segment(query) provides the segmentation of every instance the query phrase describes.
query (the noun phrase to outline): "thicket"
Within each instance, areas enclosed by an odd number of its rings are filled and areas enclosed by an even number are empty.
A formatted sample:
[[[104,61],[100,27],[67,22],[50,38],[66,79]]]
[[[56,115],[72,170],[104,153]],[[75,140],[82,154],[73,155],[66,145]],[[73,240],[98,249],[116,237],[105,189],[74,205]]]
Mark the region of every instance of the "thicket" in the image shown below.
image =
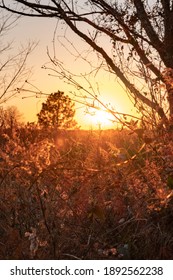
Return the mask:
[[[173,191],[173,141],[169,134],[158,135],[150,132],[150,141],[146,141],[146,137],[125,129],[121,131],[116,130],[94,131],[75,130],[67,131],[59,130],[56,135],[51,129],[39,128],[34,123],[9,129],[1,129],[0,140],[0,259],[171,259],[173,254],[173,239],[172,235],[173,227],[173,201],[172,197]]]

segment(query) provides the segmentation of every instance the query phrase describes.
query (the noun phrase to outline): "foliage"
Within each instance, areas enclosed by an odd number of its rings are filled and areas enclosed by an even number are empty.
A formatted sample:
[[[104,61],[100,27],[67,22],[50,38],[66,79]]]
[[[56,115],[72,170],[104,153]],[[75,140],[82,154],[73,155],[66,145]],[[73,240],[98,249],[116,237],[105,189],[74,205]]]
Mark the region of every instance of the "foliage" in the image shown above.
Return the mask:
[[[42,103],[42,108],[39,114],[37,114],[38,118],[38,123],[43,126],[46,127],[66,128],[64,129],[75,127],[76,123],[77,122],[73,120],[75,114],[74,105],[69,97],[62,92],[58,91],[58,92],[50,94],[47,98],[46,103]]]
[[[172,259],[173,243],[172,235],[173,225],[173,214],[172,210],[173,142],[168,140],[167,135],[155,139],[153,143],[147,144],[135,134],[129,134],[129,130],[119,131],[112,130],[104,131],[83,131],[78,130],[60,131],[52,143],[51,134],[33,124],[27,124],[26,126],[16,127],[16,133],[8,134],[8,130],[2,130],[0,136],[0,207],[1,211],[0,222],[1,241],[0,252],[0,259],[122,259]],[[142,142],[146,145],[140,150]]]

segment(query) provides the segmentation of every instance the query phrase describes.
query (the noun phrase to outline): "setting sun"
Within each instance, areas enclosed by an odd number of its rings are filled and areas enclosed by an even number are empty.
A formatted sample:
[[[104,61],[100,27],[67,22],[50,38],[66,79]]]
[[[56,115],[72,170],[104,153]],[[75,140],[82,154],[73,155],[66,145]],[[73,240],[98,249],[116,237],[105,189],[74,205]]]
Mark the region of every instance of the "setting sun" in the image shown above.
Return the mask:
[[[106,111],[102,110],[94,110],[94,111],[89,113],[87,116],[87,117],[90,121],[92,126],[99,128],[97,127],[102,128],[108,128],[112,127],[114,118],[113,118],[112,114]]]

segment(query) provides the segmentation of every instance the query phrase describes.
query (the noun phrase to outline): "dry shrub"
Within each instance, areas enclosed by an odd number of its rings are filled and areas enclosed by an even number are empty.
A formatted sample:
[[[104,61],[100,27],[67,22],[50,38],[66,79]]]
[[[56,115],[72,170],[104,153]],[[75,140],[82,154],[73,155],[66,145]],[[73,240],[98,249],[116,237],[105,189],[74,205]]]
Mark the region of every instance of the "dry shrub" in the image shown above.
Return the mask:
[[[11,137],[7,134],[3,135],[3,139],[8,139],[1,144],[0,179],[1,214],[0,218],[1,222],[0,230],[2,238],[0,245],[0,258],[7,259],[106,259],[150,259],[170,259],[173,252],[172,239],[171,233],[173,229],[172,208],[173,168],[172,164],[173,144],[164,134],[164,139],[154,139],[152,143],[145,145],[141,151],[140,148],[145,142],[135,134],[129,135],[128,131],[119,132],[115,131],[72,131],[60,133],[61,141],[56,138],[55,143],[52,139],[52,133],[46,135],[39,130],[27,126]],[[32,138],[31,131],[35,131]]]

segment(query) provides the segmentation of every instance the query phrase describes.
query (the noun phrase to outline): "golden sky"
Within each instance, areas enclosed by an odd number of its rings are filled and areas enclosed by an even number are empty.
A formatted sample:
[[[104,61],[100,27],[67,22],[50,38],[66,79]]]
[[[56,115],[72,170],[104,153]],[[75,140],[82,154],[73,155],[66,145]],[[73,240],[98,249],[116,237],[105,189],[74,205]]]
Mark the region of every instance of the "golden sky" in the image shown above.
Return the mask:
[[[53,54],[53,47],[52,43],[54,31],[56,26],[56,19],[50,19],[22,18],[9,35],[9,39],[14,39],[15,46],[27,44],[28,41],[34,41],[38,42],[38,45],[28,59],[28,67],[32,68],[32,74],[29,81],[32,85],[37,87],[42,92],[49,94],[58,90],[63,91],[72,98],[76,98],[69,92],[74,92],[78,95],[79,91],[64,81],[55,77],[49,76],[49,74],[54,72],[40,68],[45,64],[48,67],[50,67],[50,62],[47,53],[47,46],[49,49],[51,54]],[[73,73],[84,74],[88,73],[91,69],[90,65],[85,61],[71,55],[72,52],[76,57],[77,52],[82,53],[83,57],[87,57],[90,62],[94,64],[97,64],[96,58],[84,43],[73,34],[67,30],[66,35],[69,41],[63,37],[64,31],[59,25],[58,27],[58,34],[62,35],[62,37],[56,38],[56,55],[63,65]],[[91,83],[97,94],[99,99],[105,104],[119,112],[131,114],[136,114],[136,111],[123,89],[112,74],[104,71],[99,71],[96,76],[94,72],[93,75],[87,76],[90,83]],[[92,128],[98,128],[101,122],[101,128],[109,128],[116,127],[116,123],[112,123],[109,119],[113,119],[111,115],[106,115],[105,111],[94,112],[93,110],[89,110],[89,114],[85,106],[81,105],[80,103],[76,103],[76,119],[81,128],[89,129]],[[40,110],[44,98],[40,98],[30,97],[32,94],[28,92],[22,92],[21,94],[7,102],[8,106],[13,105],[17,106],[21,113],[23,114],[25,121],[36,121],[36,115]],[[79,78],[78,76],[77,81],[86,87],[90,91],[89,85],[85,78]],[[36,90],[30,85],[26,84],[26,89]],[[74,47],[70,42],[70,41],[74,42]],[[98,94],[97,87],[100,89]],[[22,99],[21,97],[27,97],[27,98]]]

